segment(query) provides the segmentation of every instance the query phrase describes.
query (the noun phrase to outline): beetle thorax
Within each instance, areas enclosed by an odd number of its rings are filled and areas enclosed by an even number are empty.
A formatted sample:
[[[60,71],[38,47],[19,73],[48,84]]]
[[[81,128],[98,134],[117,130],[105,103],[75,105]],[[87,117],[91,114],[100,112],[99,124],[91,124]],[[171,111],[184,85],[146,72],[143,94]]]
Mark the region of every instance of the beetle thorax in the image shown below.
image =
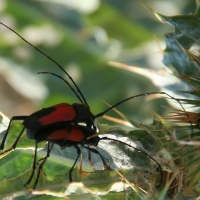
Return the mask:
[[[85,123],[86,125],[93,126],[94,124],[94,115],[90,112],[90,108],[86,105],[84,104],[75,103],[71,105],[73,106],[72,107],[76,110],[76,116],[74,120],[74,122],[78,124],[79,123]]]

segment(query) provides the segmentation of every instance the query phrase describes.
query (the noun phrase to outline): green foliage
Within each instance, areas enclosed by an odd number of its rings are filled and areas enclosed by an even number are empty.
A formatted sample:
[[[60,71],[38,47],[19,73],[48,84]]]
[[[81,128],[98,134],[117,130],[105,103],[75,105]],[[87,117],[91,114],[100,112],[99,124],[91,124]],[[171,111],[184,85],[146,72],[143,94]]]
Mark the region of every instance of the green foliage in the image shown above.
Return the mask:
[[[168,152],[172,156],[171,159],[174,159],[174,166],[171,166],[171,173],[177,173],[174,178],[171,187],[174,185],[173,194],[168,189],[168,194],[175,199],[189,199],[187,198],[198,196],[199,192],[199,179],[200,175],[199,164],[200,155],[198,146],[199,144],[199,113],[191,110],[191,105],[194,107],[199,108],[200,103],[199,98],[199,69],[200,65],[199,54],[199,22],[200,2],[197,0],[197,8],[195,14],[187,16],[180,16],[168,17],[155,12],[154,13],[161,21],[166,22],[174,26],[175,29],[173,33],[166,34],[166,47],[163,61],[167,66],[171,68],[177,77],[190,86],[194,90],[183,91],[183,94],[191,94],[190,99],[186,98],[181,100],[184,104],[190,104],[190,108],[186,109],[186,111],[174,111],[174,115],[168,118],[168,120],[186,124],[183,126],[179,126],[170,133],[169,138],[171,138],[168,142],[167,146],[164,146]]]
[[[190,61],[195,61],[194,57],[192,60],[192,58],[193,53],[194,55],[198,56],[199,52],[199,44],[198,46],[199,40],[200,29],[199,16],[199,6],[198,4],[196,13],[188,16],[175,16],[171,17],[165,16],[155,12],[155,14],[159,19],[172,25],[173,26],[175,31],[173,33],[169,33],[165,35],[166,43],[166,48],[164,52],[164,56],[163,63],[167,66],[171,68],[174,73],[179,75],[180,74],[194,75],[198,74],[199,70],[198,71],[198,66],[196,66],[196,62],[192,62]]]

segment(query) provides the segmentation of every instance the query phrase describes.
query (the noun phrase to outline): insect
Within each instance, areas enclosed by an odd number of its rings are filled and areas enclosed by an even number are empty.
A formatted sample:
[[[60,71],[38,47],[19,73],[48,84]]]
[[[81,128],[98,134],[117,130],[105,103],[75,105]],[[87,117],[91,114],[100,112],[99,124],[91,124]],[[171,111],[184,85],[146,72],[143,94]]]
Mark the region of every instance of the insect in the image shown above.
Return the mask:
[[[66,103],[62,103],[46,108],[44,108],[28,116],[13,116],[10,121],[9,125],[3,138],[0,148],[3,151],[5,144],[12,122],[18,120],[23,122],[23,128],[11,148],[6,150],[1,154],[4,154],[16,148],[17,144],[25,129],[27,134],[28,138],[35,140],[35,150],[33,162],[33,167],[32,173],[29,179],[25,185],[29,184],[33,177],[36,166],[36,163],[38,143],[42,141],[47,141],[47,156],[40,160],[41,162],[36,180],[33,188],[35,188],[37,184],[39,178],[40,170],[49,156],[54,144],[57,144],[63,148],[70,146],[75,146],[78,155],[69,173],[69,178],[72,182],[72,177],[71,173],[81,153],[80,149],[77,144],[79,144],[100,156],[105,167],[109,168],[106,164],[102,155],[96,150],[89,147],[91,145],[98,145],[100,140],[112,140],[123,144],[128,146],[145,155],[156,163],[158,167],[161,174],[160,182],[158,186],[159,188],[162,183],[162,169],[159,163],[152,157],[145,152],[138,149],[132,146],[121,141],[115,140],[107,137],[99,138],[98,136],[92,137],[89,139],[87,138],[93,135],[97,132],[97,128],[95,124],[95,119],[102,117],[106,113],[112,109],[125,102],[137,97],[150,95],[157,94],[161,94],[166,95],[170,98],[177,101],[181,106],[184,111],[181,100],[175,98],[168,94],[164,92],[155,92],[145,93],[129,97],[115,104],[102,112],[95,115],[90,111],[90,108],[84,96],[70,75],[54,60],[34,46],[26,40],[15,31],[1,22],[0,23],[6,27],[17,35],[23,40],[54,63],[67,75],[72,84],[72,85],[66,80],[60,76],[54,73],[50,72],[39,72],[39,74],[49,74],[54,76],[64,81],[68,86],[73,91],[80,103],[76,103],[70,104]]]

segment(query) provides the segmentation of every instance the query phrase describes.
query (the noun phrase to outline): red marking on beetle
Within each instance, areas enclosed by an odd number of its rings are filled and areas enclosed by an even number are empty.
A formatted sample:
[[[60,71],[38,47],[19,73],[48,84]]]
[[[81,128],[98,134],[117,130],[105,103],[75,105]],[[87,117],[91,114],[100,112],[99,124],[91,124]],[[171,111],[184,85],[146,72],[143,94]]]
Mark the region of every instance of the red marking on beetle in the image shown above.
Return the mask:
[[[66,103],[60,103],[62,104],[58,104],[52,107],[56,109],[51,113],[43,117],[39,118],[39,120],[42,124],[43,126],[55,123],[55,122],[68,121],[69,121],[75,118],[76,116],[76,112],[72,106]]]
[[[79,142],[83,140],[85,136],[83,132],[80,128],[76,127],[73,127],[70,131],[69,135],[68,133],[68,129],[64,128],[66,129],[57,130],[53,131],[46,139],[48,140],[46,141],[53,140],[61,140],[65,141],[64,140],[76,142]]]

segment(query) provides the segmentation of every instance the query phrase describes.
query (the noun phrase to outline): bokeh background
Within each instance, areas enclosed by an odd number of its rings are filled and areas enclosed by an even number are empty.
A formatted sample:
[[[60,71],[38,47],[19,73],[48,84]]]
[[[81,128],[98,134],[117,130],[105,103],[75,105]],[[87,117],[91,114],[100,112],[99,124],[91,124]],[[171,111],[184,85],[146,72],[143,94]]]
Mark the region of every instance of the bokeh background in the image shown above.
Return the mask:
[[[90,106],[93,113],[96,114],[108,107],[102,100],[104,100],[111,105],[130,96],[142,93],[148,92],[165,90],[167,88],[171,90],[182,90],[175,84],[179,81],[166,69],[162,63],[162,59],[163,55],[161,49],[165,49],[164,38],[164,33],[173,31],[173,27],[160,23],[149,9],[143,6],[142,3],[159,12],[168,16],[173,15],[195,13],[195,0],[145,0],[141,1],[137,0],[87,0],[83,1],[75,0],[51,0],[37,1],[15,0],[1,0],[0,7],[0,21],[4,23],[18,32],[27,40],[50,56],[60,64],[71,75],[82,91]],[[0,111],[10,117],[17,115],[29,115],[36,110],[62,102],[73,103],[78,101],[76,97],[64,82],[55,77],[48,75],[37,75],[36,72],[47,71],[56,73],[68,79],[57,66],[23,41],[11,31],[0,25]],[[140,98],[130,101],[118,107],[120,111],[140,122],[146,122],[151,116],[151,110],[163,115],[165,112],[164,106],[168,107],[168,103],[163,99],[147,99],[145,96]],[[137,72],[133,73],[127,70],[115,68],[109,65],[107,61],[114,61],[138,67],[142,69],[147,69],[160,77],[166,76],[174,82],[164,84],[164,77],[155,81],[156,78],[150,74],[144,76]],[[108,115],[117,116],[113,111]]]

